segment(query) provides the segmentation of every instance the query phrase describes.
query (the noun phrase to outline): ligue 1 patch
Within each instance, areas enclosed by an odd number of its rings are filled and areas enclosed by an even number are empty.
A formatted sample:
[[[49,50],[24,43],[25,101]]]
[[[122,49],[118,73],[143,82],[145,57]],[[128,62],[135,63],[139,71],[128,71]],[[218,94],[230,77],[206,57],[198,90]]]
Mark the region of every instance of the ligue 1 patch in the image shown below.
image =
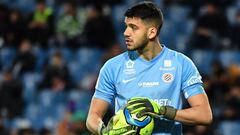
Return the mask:
[[[136,74],[136,69],[135,71],[134,64],[135,64],[134,61],[128,60],[125,64],[126,68],[123,70],[124,74],[131,75]]]
[[[128,69],[135,67],[134,66],[134,62],[130,60],[129,59],[126,63],[127,70]]]
[[[162,77],[162,80],[167,83],[169,83],[173,81],[174,77],[171,73],[164,73]]]

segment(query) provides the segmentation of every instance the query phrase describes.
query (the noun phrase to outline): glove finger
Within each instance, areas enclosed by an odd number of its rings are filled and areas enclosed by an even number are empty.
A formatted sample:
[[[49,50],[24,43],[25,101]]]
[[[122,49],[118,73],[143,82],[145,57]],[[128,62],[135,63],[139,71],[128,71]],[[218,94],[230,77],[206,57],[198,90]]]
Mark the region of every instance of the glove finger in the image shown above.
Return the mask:
[[[114,115],[109,121],[107,125],[108,128],[112,129],[113,127],[113,119]]]
[[[134,97],[130,99],[129,98],[129,102],[131,100],[138,100],[141,99],[139,100],[144,99],[148,99],[145,97]]]
[[[129,107],[126,108],[131,112],[129,113],[136,113],[147,108],[149,107],[147,107],[143,104],[135,104],[137,105],[133,105]],[[148,110],[149,110],[149,109],[148,108]]]
[[[153,112],[145,112],[145,116],[146,115],[152,116],[156,118],[160,118],[162,116],[158,114]]]
[[[151,107],[151,103],[149,101],[145,100],[135,100],[137,101],[132,101],[127,103],[126,106],[127,108],[132,107],[136,105],[138,105],[142,104],[144,106],[149,106],[150,105]]]
[[[144,110],[140,110],[136,115],[137,118],[140,118],[144,116],[145,114],[146,116],[146,111],[148,110],[142,109]]]
[[[138,103],[146,102],[148,100],[146,99],[135,99],[133,100],[129,100],[127,103],[127,105],[130,105]]]
[[[137,131],[135,130],[132,130],[128,131],[125,133],[121,135],[135,135]]]
[[[151,108],[147,107],[137,112],[136,116],[138,117],[136,118],[139,118],[145,115],[147,114],[145,113],[153,112],[153,110]]]
[[[126,108],[133,108],[144,107],[146,105],[143,103],[139,103],[141,102],[134,104],[126,106]]]
[[[145,107],[138,107],[140,108],[130,110],[130,113],[133,114],[137,113],[142,110],[145,110]]]
[[[140,107],[144,107],[146,105],[143,103],[139,103],[141,102],[130,105],[126,106],[126,108],[131,109],[131,108],[135,109]]]
[[[112,116],[107,125],[108,128],[112,129],[113,128],[113,124],[114,125],[119,121],[120,117],[120,115],[115,115],[113,116]]]

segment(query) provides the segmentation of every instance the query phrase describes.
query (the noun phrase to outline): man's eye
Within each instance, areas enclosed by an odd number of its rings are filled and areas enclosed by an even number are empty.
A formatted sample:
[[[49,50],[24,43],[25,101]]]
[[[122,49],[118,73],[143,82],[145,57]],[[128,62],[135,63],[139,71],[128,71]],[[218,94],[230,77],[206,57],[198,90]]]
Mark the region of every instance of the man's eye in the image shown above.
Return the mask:
[[[132,26],[132,29],[135,30],[138,28],[136,26]]]

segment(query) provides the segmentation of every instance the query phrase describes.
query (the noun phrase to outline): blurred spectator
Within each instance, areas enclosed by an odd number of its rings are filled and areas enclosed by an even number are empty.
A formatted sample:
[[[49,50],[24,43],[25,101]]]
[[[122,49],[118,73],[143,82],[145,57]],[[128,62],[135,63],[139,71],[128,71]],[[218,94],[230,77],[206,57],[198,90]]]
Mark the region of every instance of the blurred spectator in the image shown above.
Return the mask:
[[[44,128],[40,130],[39,135],[52,135],[51,131],[48,129]]]
[[[67,67],[64,62],[62,54],[60,52],[56,52],[51,58],[50,63],[46,68],[44,71],[43,79],[40,85],[40,88],[49,88],[53,90],[58,91],[64,90],[70,87],[69,71]]]
[[[53,35],[54,30],[54,26],[53,11],[52,9],[46,6],[45,0],[38,0],[37,2],[36,9],[33,14],[32,16],[31,14],[30,20],[28,26],[30,39],[32,39],[35,44],[36,41],[38,44],[39,42],[42,47],[47,47],[48,43],[48,39]]]
[[[240,84],[234,84],[229,90],[229,91],[225,93],[225,99],[226,107],[224,108],[223,115],[223,120],[240,120],[240,116],[237,114],[240,114],[240,107],[239,109],[240,103]]]
[[[32,49],[31,41],[27,39],[25,39],[21,41],[20,46],[18,50],[16,58],[14,59],[13,66],[14,73],[17,75],[18,75],[22,76],[21,75],[27,72],[33,72],[35,68],[36,62],[36,56],[33,54]]]
[[[26,129],[21,129],[18,131],[18,135],[35,135],[34,130],[32,128],[28,128]]]
[[[219,7],[221,11],[225,11],[225,9],[229,6],[234,3],[235,0],[193,0],[195,1],[191,0],[176,0],[176,1],[178,4],[190,6],[192,11],[191,16],[195,18],[196,16],[197,18],[198,11],[200,7],[201,9],[201,5],[202,6],[206,3],[212,2],[213,3]],[[166,1],[174,1],[172,0],[163,0]]]
[[[11,71],[5,71],[3,75],[3,79],[0,83],[0,113],[4,116],[11,119],[21,115],[24,108],[24,102],[22,97],[23,93],[23,88],[22,83],[18,80],[14,79]]]
[[[5,5],[1,4],[0,5],[0,40],[5,34],[5,33],[7,25],[8,15],[8,9]]]
[[[123,52],[123,48],[120,48],[122,47],[118,44],[115,44],[109,48],[108,47],[108,51],[107,49],[105,53],[104,53],[101,62],[102,60],[101,64],[102,62],[102,65],[109,59],[118,55]]]
[[[60,17],[57,22],[57,28],[56,28],[58,40],[61,41],[65,42],[66,45],[72,48],[76,48],[80,47],[81,41],[81,36],[86,20],[86,12],[84,8],[78,8],[75,1],[71,0],[73,1],[66,1],[64,4],[64,12]]]
[[[123,2],[125,0],[100,0],[102,1],[96,0],[81,0],[79,1],[81,4],[88,5],[101,4],[105,5],[103,4],[112,5],[119,4]]]
[[[209,86],[210,88],[209,92],[211,91],[213,92],[212,97],[209,97],[215,100],[214,101],[215,103],[220,105],[222,103],[223,99],[223,97],[221,96],[224,92],[228,90],[229,86],[229,75],[228,75],[226,70],[222,65],[220,62],[221,61],[214,61],[212,64],[212,74],[210,76],[210,86]]]
[[[103,8],[101,5],[96,5],[91,7],[90,7],[87,21],[85,26],[84,33],[86,37],[87,42],[90,46],[91,47],[97,47],[101,49],[105,49],[112,45],[116,40],[115,32],[113,24],[111,20],[108,16],[104,15]]]
[[[21,40],[27,35],[25,35],[26,33],[26,25],[23,17],[20,11],[16,9],[12,10],[11,9],[9,16],[7,25],[6,29],[5,38],[5,42],[8,46],[12,46],[18,48],[18,44],[19,45]]]
[[[240,130],[240,110],[239,105],[240,107],[240,79],[239,79],[232,85],[228,92],[224,93],[224,101],[222,105],[223,106],[221,110],[221,115],[218,119],[219,125],[218,130],[219,134],[226,135],[235,135],[239,134]]]
[[[185,135],[214,135],[214,133],[212,129],[212,126],[203,126],[200,125],[196,126],[189,126],[188,130],[187,128],[184,134]]]
[[[236,64],[230,64],[228,68],[228,72],[226,73],[230,74],[228,75],[232,77],[228,79],[230,80],[229,81],[231,84],[235,82],[239,79],[240,75],[240,66]],[[239,82],[240,84],[240,81]]]
[[[89,133],[86,127],[86,120],[87,114],[84,112],[80,110],[78,111],[77,111],[74,113],[72,115],[69,120],[70,128],[70,133],[73,135],[85,135],[89,134]]]
[[[230,44],[222,44],[227,42],[220,42],[220,38],[222,40],[227,37],[228,27],[228,22],[224,14],[220,12],[217,6],[214,3],[208,2],[203,9],[206,11],[197,19],[197,23],[193,37],[192,41],[191,42],[192,47],[200,49],[205,49],[222,48],[227,46]]]
[[[4,124],[4,119],[1,115],[0,117],[0,135],[8,135],[9,134],[7,129]]]
[[[235,22],[232,26],[231,29],[230,36],[232,43],[234,49],[236,49],[240,50],[240,37],[239,39],[240,31],[240,10],[238,10],[235,16]]]
[[[88,115],[84,112],[80,110],[79,110],[75,112],[71,114],[72,113],[67,113],[66,112],[65,117],[58,125],[57,130],[57,134],[60,135],[88,135],[90,134],[87,129],[86,126],[85,121],[86,123],[86,115]]]

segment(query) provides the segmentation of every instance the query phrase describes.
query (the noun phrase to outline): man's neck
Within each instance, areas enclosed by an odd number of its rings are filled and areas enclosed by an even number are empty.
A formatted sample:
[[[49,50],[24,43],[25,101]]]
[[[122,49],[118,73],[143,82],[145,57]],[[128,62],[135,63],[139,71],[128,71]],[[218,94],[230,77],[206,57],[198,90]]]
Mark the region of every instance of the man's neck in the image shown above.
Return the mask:
[[[162,46],[160,44],[159,40],[154,41],[156,42],[149,42],[144,49],[140,50],[137,50],[137,51],[139,55],[139,56],[148,61],[150,61],[159,54],[162,50]]]

